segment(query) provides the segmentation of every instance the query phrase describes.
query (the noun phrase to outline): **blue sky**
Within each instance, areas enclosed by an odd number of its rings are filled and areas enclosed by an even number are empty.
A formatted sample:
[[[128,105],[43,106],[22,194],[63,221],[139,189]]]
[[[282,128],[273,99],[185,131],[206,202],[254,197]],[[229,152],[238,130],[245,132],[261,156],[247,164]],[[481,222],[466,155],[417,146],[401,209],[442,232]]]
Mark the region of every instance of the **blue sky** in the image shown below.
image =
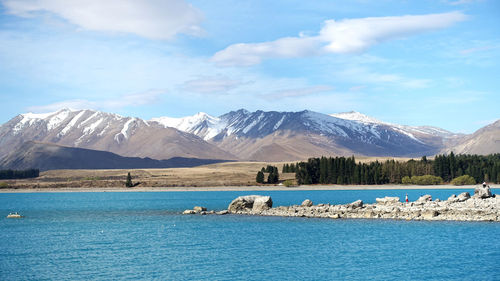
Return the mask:
[[[95,109],[148,119],[161,116],[182,117],[202,111],[216,116],[236,109],[291,111],[307,109],[329,114],[354,110],[387,122],[411,125],[432,125],[456,132],[470,133],[500,118],[498,108],[500,101],[500,1],[491,0],[379,1],[358,0],[350,1],[324,1],[146,0],[73,1],[57,0],[0,0],[0,97],[3,105],[0,114],[0,124],[21,113],[55,111],[64,107],[79,109]]]

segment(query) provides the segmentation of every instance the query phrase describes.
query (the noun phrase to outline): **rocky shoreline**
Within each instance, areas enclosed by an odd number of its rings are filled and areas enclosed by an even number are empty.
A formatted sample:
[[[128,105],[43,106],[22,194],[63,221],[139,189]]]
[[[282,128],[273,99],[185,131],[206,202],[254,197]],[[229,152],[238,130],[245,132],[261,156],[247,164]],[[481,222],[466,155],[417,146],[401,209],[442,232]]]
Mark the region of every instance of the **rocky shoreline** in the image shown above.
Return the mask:
[[[214,214],[228,214],[271,216],[319,218],[328,218],[333,219],[346,218],[416,220],[438,220],[461,221],[500,221],[500,196],[493,195],[489,187],[477,187],[472,197],[467,191],[457,195],[453,195],[444,201],[437,199],[433,201],[430,195],[425,195],[413,202],[400,202],[400,197],[392,197],[376,198],[376,203],[366,204],[361,200],[341,205],[322,204],[314,205],[308,198],[300,205],[272,207],[272,200],[270,196],[261,196],[257,195],[241,196],[233,200],[229,205],[227,211],[210,212]],[[195,211],[186,209],[185,214],[210,214],[199,209]]]

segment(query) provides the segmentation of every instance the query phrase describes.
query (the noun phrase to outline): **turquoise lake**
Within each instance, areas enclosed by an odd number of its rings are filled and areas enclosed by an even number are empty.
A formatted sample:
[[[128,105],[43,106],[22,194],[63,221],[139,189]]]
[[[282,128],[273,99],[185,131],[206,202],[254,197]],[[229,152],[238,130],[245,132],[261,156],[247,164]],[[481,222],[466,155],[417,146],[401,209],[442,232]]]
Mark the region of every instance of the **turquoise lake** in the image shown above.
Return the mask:
[[[134,192],[38,193],[0,194],[0,280],[322,280],[500,280],[500,224],[489,222],[438,222],[350,219],[316,219],[247,216],[181,215],[182,211],[198,205],[217,210],[225,209],[231,200],[241,195],[256,194],[273,196],[274,206],[299,204],[308,197],[315,203],[345,204],[360,199],[367,203],[374,202],[376,197],[397,196],[403,199],[407,192],[412,202],[424,193],[445,200],[452,194],[459,194],[465,190],[369,190],[355,191],[183,192]],[[22,219],[5,219],[6,214],[16,210],[26,216]]]

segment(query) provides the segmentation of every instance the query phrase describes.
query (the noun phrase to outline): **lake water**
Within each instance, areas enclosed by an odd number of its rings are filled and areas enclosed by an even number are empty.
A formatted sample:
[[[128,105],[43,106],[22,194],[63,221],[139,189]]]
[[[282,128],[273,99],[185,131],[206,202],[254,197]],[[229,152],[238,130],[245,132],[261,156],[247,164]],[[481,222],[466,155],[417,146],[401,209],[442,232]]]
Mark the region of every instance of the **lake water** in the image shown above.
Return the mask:
[[[225,209],[231,200],[240,195],[254,194],[271,195],[275,206],[299,204],[308,197],[315,203],[344,204],[360,199],[372,203],[376,197],[409,195],[411,201],[423,194],[430,194],[435,198],[445,199],[453,193],[458,194],[464,190],[370,190],[364,191],[177,192],[128,192],[0,194],[0,280],[243,280],[495,280],[500,280],[500,224],[485,222],[434,222],[354,219],[348,220],[237,216],[232,215],[218,216],[181,215],[180,212],[198,205],[217,210]],[[25,219],[5,219],[10,211],[18,211],[25,215]]]

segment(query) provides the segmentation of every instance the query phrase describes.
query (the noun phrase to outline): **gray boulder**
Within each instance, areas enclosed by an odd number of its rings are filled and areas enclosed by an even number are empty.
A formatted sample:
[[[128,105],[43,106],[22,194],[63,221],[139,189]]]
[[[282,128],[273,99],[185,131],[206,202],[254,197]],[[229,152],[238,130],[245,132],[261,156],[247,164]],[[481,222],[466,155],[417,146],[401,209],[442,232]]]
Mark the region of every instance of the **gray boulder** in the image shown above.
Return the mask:
[[[459,194],[457,198],[458,203],[459,202],[462,202],[467,200],[471,197],[469,193],[467,192],[462,192],[464,193]]]
[[[358,200],[356,201],[355,201],[349,204],[349,206],[353,208],[353,209],[357,208],[361,208],[363,206],[363,202],[362,200]]]
[[[432,219],[433,218],[439,215],[439,213],[435,210],[430,209],[432,210],[426,210],[421,213],[422,218],[426,220]]]
[[[270,209],[272,206],[272,200],[270,196],[262,196],[255,198],[254,203],[252,209],[252,211],[257,212],[262,212],[262,211]]]
[[[192,209],[196,212],[199,213],[203,211],[207,211],[207,208],[206,207],[196,206]]]
[[[479,198],[483,198],[481,199],[492,197],[492,195],[490,187],[488,186],[482,187],[484,186],[479,186],[474,189],[474,197]]]
[[[416,202],[425,202],[432,201],[432,199],[431,195],[424,195],[420,197]]]
[[[309,207],[313,206],[313,202],[311,200],[307,199],[303,201],[301,205],[301,206],[305,207]]]
[[[242,196],[238,197],[231,202],[228,207],[228,213],[235,213],[243,211],[247,212],[252,210],[259,211],[268,209],[272,207],[272,200],[270,196],[250,195],[246,196]]]
[[[383,198],[376,198],[376,202],[379,204],[383,204],[384,205],[398,203],[400,199],[399,197],[391,197],[387,196]]]
[[[452,194],[447,200],[447,202],[451,203],[458,202],[458,197],[454,194]]]

